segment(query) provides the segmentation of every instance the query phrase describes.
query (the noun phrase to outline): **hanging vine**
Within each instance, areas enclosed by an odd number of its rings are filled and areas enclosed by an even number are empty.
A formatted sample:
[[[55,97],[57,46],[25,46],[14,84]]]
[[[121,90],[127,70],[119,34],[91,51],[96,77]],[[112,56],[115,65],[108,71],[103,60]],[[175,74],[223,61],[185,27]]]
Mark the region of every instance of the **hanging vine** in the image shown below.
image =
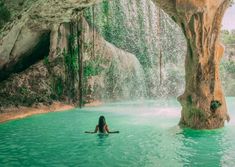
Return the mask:
[[[79,78],[79,86],[78,84],[79,90],[79,107],[81,108],[83,105],[83,87],[82,83],[83,79],[83,52],[84,48],[82,47],[84,47],[83,43],[84,39],[83,26],[83,14],[80,19],[77,19],[77,41],[78,51],[79,49],[78,54],[78,60],[79,60],[78,62],[79,66],[78,64]]]
[[[94,59],[95,55],[95,5],[93,5],[92,8],[92,23],[93,21],[92,30],[92,38],[93,42],[92,49],[92,56]]]
[[[162,83],[162,48],[161,33],[161,10],[159,6],[158,15],[158,20],[159,24],[158,29],[159,43],[159,77],[160,81],[159,83],[161,87]]]

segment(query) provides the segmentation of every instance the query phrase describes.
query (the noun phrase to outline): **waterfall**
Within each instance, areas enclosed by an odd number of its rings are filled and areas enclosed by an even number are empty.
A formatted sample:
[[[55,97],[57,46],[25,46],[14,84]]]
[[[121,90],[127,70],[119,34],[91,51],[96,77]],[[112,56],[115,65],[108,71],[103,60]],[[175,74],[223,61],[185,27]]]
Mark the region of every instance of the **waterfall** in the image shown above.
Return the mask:
[[[85,62],[84,75],[86,86],[85,94],[87,95],[87,99],[93,98],[105,101],[110,100],[121,100],[125,99],[127,100],[144,98],[146,95],[146,87],[143,67],[135,55],[121,49],[117,47],[113,44],[107,41],[97,32],[93,30],[93,27],[88,25],[86,22],[84,25],[85,36],[84,41],[85,48],[84,53],[85,57],[84,58]],[[95,54],[93,54],[93,44],[95,49]]]
[[[109,92],[107,97],[103,97],[107,99],[111,97],[115,99],[137,99],[144,98],[146,95],[146,88],[143,68],[136,56],[127,52],[124,51],[114,46],[113,44],[106,42],[106,46],[113,54],[110,65],[105,76],[106,83],[105,86],[106,92]],[[109,90],[110,86],[111,84],[112,90],[112,91]],[[111,93],[112,95],[109,94]]]
[[[124,72],[121,70],[121,66],[113,68],[114,77],[122,78],[117,82],[121,82],[118,89],[114,89],[116,93],[126,98],[142,97],[153,98],[161,96],[176,96],[183,92],[184,84],[184,58],[186,51],[186,43],[183,35],[180,29],[167,14],[157,8],[151,0],[138,0],[134,1],[126,0],[113,0],[111,1],[105,0],[100,5],[96,5],[94,11],[96,18],[95,26],[100,35],[102,35],[106,41],[127,52],[132,53],[132,57],[130,62],[130,56],[123,54],[123,56],[114,56],[114,60],[113,65],[118,64],[125,64],[124,60],[131,64],[135,67],[132,74],[137,77],[130,76],[126,77],[129,72]],[[91,9],[87,9],[85,13],[88,22],[93,23],[91,19]],[[161,69],[161,72],[162,84],[160,84],[160,79],[159,74]],[[160,47],[161,49],[162,58],[160,58]],[[161,20],[159,17],[159,12],[161,12]],[[123,86],[120,91],[119,88],[122,85]],[[159,28],[162,30],[158,33]],[[130,91],[133,86],[134,90]],[[160,63],[162,67],[159,67]]]

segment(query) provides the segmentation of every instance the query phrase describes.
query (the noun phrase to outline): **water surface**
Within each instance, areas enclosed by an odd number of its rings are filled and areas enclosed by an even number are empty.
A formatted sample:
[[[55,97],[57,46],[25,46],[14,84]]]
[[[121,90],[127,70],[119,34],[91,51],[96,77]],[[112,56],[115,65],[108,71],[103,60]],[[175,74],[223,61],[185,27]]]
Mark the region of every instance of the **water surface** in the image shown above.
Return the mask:
[[[1,166],[52,166],[67,166],[92,167],[102,166],[107,167],[125,166],[130,167],[170,167],[193,166],[212,167],[221,166],[230,167],[235,166],[235,98],[229,97],[227,101],[231,119],[230,123],[226,124],[225,128],[208,131],[209,130],[198,131],[187,129],[182,130],[176,126],[180,118],[180,106],[174,99],[166,100],[155,100],[113,103],[98,107],[92,107],[81,109],[77,109],[66,112],[51,113],[33,116],[25,119],[11,121],[0,125],[0,162]],[[100,115],[104,115],[111,130],[118,130],[122,133],[106,135],[85,134],[84,131],[94,129]]]

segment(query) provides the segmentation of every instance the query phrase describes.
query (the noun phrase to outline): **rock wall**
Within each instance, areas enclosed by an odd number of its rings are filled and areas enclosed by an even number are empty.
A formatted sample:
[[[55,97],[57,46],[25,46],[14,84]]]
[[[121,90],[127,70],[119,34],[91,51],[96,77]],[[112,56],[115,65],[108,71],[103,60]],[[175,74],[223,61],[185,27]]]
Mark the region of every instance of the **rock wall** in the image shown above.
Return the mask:
[[[37,96],[41,91],[47,90],[45,97],[49,95],[51,99],[61,100],[71,102],[76,102],[78,94],[78,80],[76,68],[80,58],[73,55],[79,55],[79,44],[76,50],[76,45],[72,39],[80,41],[79,29],[77,29],[81,12],[85,8],[95,2],[95,0],[38,0],[32,7],[23,12],[21,16],[16,20],[8,24],[1,30],[0,39],[0,59],[1,82],[0,97],[2,106],[11,104],[7,99],[11,101],[19,90],[20,93],[14,104],[25,105],[25,101],[30,101],[33,93],[38,97],[32,102],[39,101],[45,101]],[[180,125],[198,129],[210,129],[223,127],[225,120],[229,120],[225,100],[221,86],[219,75],[219,63],[223,53],[224,49],[219,40],[222,17],[231,0],[205,0],[199,1],[191,0],[187,1],[179,0],[153,0],[161,8],[181,27],[187,40],[188,48],[185,67],[186,71],[186,86],[184,94],[178,98],[182,106],[182,111]],[[44,64],[40,62],[30,67],[19,68],[21,72],[17,75],[13,75],[18,70],[17,63],[21,61],[27,62],[40,46],[44,38],[50,32],[50,47],[49,56],[44,59]],[[67,38],[67,34],[75,35],[75,38]],[[43,83],[42,90],[35,86]],[[17,76],[22,86],[18,89],[18,83]],[[46,79],[38,82],[38,76]],[[41,54],[34,62],[43,57]],[[38,70],[45,71],[39,75]],[[7,86],[12,88],[8,90]],[[31,35],[23,35],[26,33]],[[49,90],[53,90],[51,94]],[[17,84],[14,87],[13,83]],[[35,78],[35,80],[30,79]]]
[[[44,33],[49,32],[57,25],[57,26],[61,23],[65,22],[69,22],[77,19],[77,17],[85,7],[90,5],[96,1],[94,0],[83,1],[69,0],[38,0],[33,3],[34,4],[28,6],[17,12],[16,12],[18,17],[14,17],[14,19],[10,22],[5,25],[0,32],[0,71],[4,68],[8,68],[10,66],[14,66],[17,61],[16,59],[20,59],[28,56],[32,53],[28,52],[29,48],[33,48],[38,43],[39,39]],[[26,35],[21,35],[25,33]]]
[[[64,100],[71,103],[74,99],[70,96],[75,96],[73,91],[69,91],[77,85],[75,77],[70,81],[71,72],[68,70],[62,48],[68,49],[69,41],[67,35],[73,33],[70,28],[74,27],[74,23],[77,22],[80,17],[81,12],[85,7],[99,1],[90,0],[86,1],[66,0],[46,0],[22,1],[19,0],[6,3],[6,5],[12,14],[11,21],[5,24],[3,28],[0,31],[0,83],[1,87],[0,96],[1,106],[20,105],[32,105],[39,102],[51,103],[52,100]]]
[[[26,25],[20,27],[16,25],[9,35],[5,38],[0,48],[2,55],[10,55],[7,59],[10,63],[6,65],[2,61],[3,67],[0,71],[1,75],[0,90],[0,95],[1,107],[14,106],[31,106],[40,103],[49,104],[53,101],[60,101],[78,104],[79,100],[79,57],[80,54],[78,50],[81,49],[77,42],[82,36],[83,50],[80,50],[83,56],[84,70],[83,88],[85,94],[83,100],[84,103],[107,98],[124,98],[129,96],[124,89],[126,80],[136,76],[136,67],[139,63],[134,55],[124,51],[107,42],[96,32],[91,31],[93,30],[83,18],[78,18],[80,22],[68,22],[54,25],[51,30],[43,31],[37,31],[29,30]],[[120,82],[109,82],[116,73],[115,80]],[[95,55],[92,54],[92,44],[95,48]],[[90,72],[92,63],[93,72],[95,73]],[[110,74],[110,68],[114,68],[112,72]],[[94,34],[95,39],[93,42],[93,32]]]

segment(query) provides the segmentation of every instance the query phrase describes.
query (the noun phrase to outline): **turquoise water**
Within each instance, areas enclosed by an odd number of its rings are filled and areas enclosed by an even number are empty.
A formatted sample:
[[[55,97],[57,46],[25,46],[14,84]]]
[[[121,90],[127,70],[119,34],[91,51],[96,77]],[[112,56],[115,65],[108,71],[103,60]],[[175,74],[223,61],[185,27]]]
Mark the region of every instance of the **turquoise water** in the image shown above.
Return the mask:
[[[0,125],[0,166],[43,166],[58,167],[67,166],[90,167],[114,167],[118,166],[137,167],[171,167],[192,166],[213,167],[222,166],[231,167],[235,166],[235,98],[227,98],[228,107],[230,111],[231,119],[230,123],[226,124],[225,128],[209,131],[198,131],[187,129],[182,130],[176,126],[180,117],[180,107],[176,100],[149,101],[141,101],[117,103],[108,104],[104,106],[72,110],[67,112],[62,112],[37,115],[24,119],[12,121]],[[95,134],[85,134],[84,131],[94,129],[100,115],[104,115],[111,130],[119,130],[120,134],[112,134],[104,136]]]

